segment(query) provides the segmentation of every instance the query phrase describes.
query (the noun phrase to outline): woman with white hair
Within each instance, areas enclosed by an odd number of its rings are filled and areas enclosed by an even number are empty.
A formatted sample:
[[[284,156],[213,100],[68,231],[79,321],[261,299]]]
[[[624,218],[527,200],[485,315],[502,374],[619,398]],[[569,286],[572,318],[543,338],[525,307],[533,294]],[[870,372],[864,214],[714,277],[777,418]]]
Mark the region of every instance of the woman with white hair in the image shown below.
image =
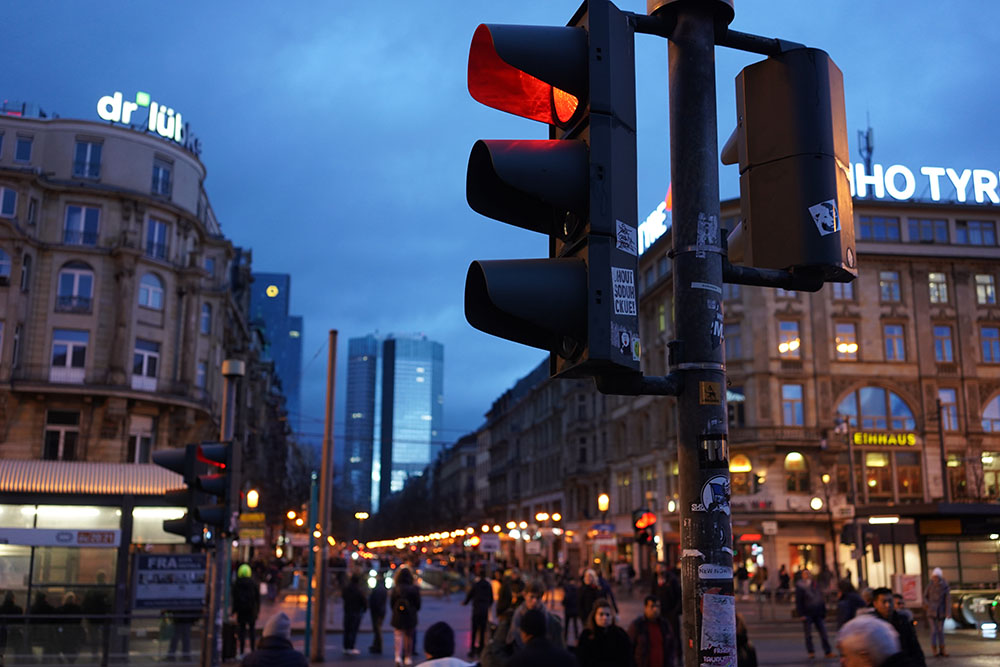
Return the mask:
[[[905,656],[902,652],[898,634],[891,624],[873,615],[867,614],[857,616],[846,623],[839,631],[837,637],[837,645],[841,658],[841,666],[846,667],[902,667],[908,664]]]
[[[944,639],[943,627],[945,619],[950,615],[951,607],[950,586],[943,576],[943,572],[940,567],[935,567],[932,572],[931,579],[924,591],[924,604],[931,629],[931,641],[932,651],[935,656],[947,656]]]

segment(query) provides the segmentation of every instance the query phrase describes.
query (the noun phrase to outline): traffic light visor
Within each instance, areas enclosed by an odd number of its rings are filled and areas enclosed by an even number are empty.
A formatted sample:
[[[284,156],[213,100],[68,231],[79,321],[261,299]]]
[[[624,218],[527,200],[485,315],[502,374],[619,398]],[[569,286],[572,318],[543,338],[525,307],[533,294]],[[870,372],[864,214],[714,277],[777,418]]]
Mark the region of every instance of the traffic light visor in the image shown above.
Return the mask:
[[[471,96],[485,105],[523,117],[566,128],[576,116],[587,90],[586,68],[587,62],[587,36],[583,29],[559,27],[486,25],[481,23],[474,34],[469,54],[468,85]]]

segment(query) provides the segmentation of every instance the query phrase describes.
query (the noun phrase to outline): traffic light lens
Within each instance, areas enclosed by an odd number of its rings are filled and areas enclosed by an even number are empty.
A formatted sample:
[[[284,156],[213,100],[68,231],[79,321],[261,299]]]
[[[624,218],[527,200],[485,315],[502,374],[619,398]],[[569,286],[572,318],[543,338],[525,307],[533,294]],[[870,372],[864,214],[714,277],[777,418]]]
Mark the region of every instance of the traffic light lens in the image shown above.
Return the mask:
[[[512,114],[550,124],[563,125],[573,116],[579,103],[576,97],[551,85],[504,61],[496,51],[492,33],[486,24],[477,27],[470,49],[468,72],[469,91],[473,98],[486,105]]]

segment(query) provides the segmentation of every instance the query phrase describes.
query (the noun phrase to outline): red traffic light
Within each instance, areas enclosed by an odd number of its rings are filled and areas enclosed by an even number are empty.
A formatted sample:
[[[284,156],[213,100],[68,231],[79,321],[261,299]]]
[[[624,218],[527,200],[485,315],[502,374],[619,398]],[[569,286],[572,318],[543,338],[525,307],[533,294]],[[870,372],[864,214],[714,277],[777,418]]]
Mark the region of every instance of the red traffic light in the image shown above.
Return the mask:
[[[656,515],[651,512],[644,512],[635,520],[634,525],[636,529],[642,530],[647,528],[656,523]]]

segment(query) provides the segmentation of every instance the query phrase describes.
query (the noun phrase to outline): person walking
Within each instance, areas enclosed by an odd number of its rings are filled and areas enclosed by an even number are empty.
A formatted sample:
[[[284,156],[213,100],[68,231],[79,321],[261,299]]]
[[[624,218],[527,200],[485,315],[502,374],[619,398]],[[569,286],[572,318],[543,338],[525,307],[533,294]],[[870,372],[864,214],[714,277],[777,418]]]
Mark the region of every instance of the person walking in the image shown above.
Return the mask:
[[[849,621],[855,617],[858,611],[866,606],[865,601],[850,582],[848,579],[842,579],[838,584],[837,620],[838,628],[842,627]]]
[[[815,658],[815,653],[812,635],[812,626],[816,626],[826,658],[834,657],[825,627],[825,618],[826,612],[825,597],[808,569],[804,568],[800,571],[799,579],[795,586],[795,607],[797,616],[803,623],[806,647],[810,658]]]
[[[583,580],[583,584],[580,589],[579,596],[579,614],[581,618],[588,618],[597,599],[603,597],[596,570],[588,569],[584,572]]]
[[[679,665],[683,664],[680,619],[682,607],[680,578],[676,570],[667,568],[663,562],[657,565],[657,575],[653,587],[652,594],[659,599],[661,608],[660,613],[667,622],[675,639],[675,663]]]
[[[779,582],[777,592],[777,597],[778,601],[787,599],[790,589],[790,577],[786,565],[782,564],[779,569],[778,578]]]
[[[508,633],[506,643],[515,647],[515,652],[524,645],[519,631],[522,617],[530,610],[537,609],[543,612],[546,622],[546,638],[551,644],[560,648],[564,648],[563,630],[561,621],[558,616],[548,611],[542,602],[545,591],[543,582],[535,580],[528,584],[524,590],[523,601],[514,612]]]
[[[930,581],[924,591],[924,606],[931,629],[931,643],[932,653],[936,656],[947,656],[943,628],[944,622],[951,612],[951,603],[950,586],[944,577],[940,566],[933,569]]]
[[[288,616],[283,612],[279,612],[267,620],[262,631],[262,637],[256,649],[246,656],[242,662],[243,667],[308,667],[308,662],[303,653],[294,649],[291,640],[291,622]]]
[[[552,642],[550,638],[550,629],[547,617],[551,615],[544,611],[544,605],[539,604],[528,610],[519,619],[519,637],[522,648],[517,651],[510,662],[510,667],[576,667],[577,662],[571,653],[557,643]]]
[[[373,642],[368,651],[373,654],[381,654],[383,650],[383,644],[382,625],[386,612],[386,605],[388,597],[387,591],[385,586],[383,577],[381,574],[375,578],[376,583],[369,596],[369,609],[373,632]]]
[[[577,659],[581,667],[629,667],[634,665],[634,660],[631,642],[629,636],[625,630],[615,623],[614,613],[609,602],[602,598],[595,602],[591,613],[586,622],[584,632],[579,638],[576,651]]]
[[[106,573],[99,570],[96,574],[96,586],[89,589],[83,598],[82,606],[88,632],[88,643],[90,652],[95,659],[103,654],[107,641],[110,619],[106,617],[111,613],[112,609],[109,597],[109,589],[106,583]]]
[[[246,641],[249,637],[250,652],[255,649],[255,626],[260,607],[260,595],[258,585],[253,581],[251,565],[244,563],[237,568],[237,579],[232,588],[232,613],[236,616],[238,629],[239,649],[239,655],[245,654]]]
[[[489,581],[485,577],[484,569],[478,568],[476,580],[467,592],[463,605],[472,604],[472,610],[470,644],[468,656],[472,657],[482,652],[485,646],[487,625],[490,611],[494,601],[493,594],[493,589]]]
[[[191,662],[191,633],[192,627],[202,613],[201,609],[196,608],[170,610],[169,615],[173,625],[167,655],[167,661],[175,661],[178,647],[180,647],[183,662]]]
[[[65,662],[71,664],[75,663],[81,648],[85,642],[85,636],[82,621],[83,608],[78,602],[75,593],[67,592],[64,596],[61,606],[55,611],[60,618],[56,627],[58,650],[62,655]]]
[[[888,622],[897,632],[902,652],[905,656],[906,664],[912,667],[925,667],[926,663],[924,655],[919,643],[912,621],[895,609],[892,591],[884,586],[873,590],[873,600],[872,604],[876,617]]]
[[[368,606],[368,599],[361,587],[360,576],[356,573],[351,575],[347,583],[341,591],[344,614],[344,624],[343,653],[350,655],[359,655],[360,651],[355,646],[358,633],[364,613]]]
[[[562,579],[563,596],[562,603],[564,614],[564,643],[568,645],[568,634],[571,624],[574,630],[574,641],[579,641],[581,631],[580,624],[579,597],[579,589],[572,577],[566,576]]]
[[[673,667],[676,652],[675,643],[677,639],[673,634],[669,624],[661,615],[661,603],[655,595],[647,595],[644,600],[643,614],[634,620],[628,628],[628,635],[631,641],[635,666],[640,667]]]
[[[837,644],[841,657],[841,664],[850,667],[906,667],[910,665],[902,651],[898,634],[893,627],[873,614],[860,614],[840,628],[837,637]]]
[[[38,592],[35,601],[29,608],[31,645],[41,647],[43,656],[42,663],[58,662],[58,649],[55,642],[55,619],[50,618],[56,613],[56,608],[49,602],[45,593]]]
[[[420,592],[416,585],[411,571],[405,567],[401,567],[397,573],[390,598],[392,612],[390,623],[393,628],[394,640],[394,651],[396,667],[413,664],[412,659],[415,631],[418,624],[418,614],[421,604]]]
[[[23,608],[16,604],[15,596],[12,591],[7,591],[4,596],[3,602],[0,606],[0,666],[4,665],[6,654],[16,655],[22,647],[21,617],[23,616]],[[8,651],[8,646],[13,649]]]

